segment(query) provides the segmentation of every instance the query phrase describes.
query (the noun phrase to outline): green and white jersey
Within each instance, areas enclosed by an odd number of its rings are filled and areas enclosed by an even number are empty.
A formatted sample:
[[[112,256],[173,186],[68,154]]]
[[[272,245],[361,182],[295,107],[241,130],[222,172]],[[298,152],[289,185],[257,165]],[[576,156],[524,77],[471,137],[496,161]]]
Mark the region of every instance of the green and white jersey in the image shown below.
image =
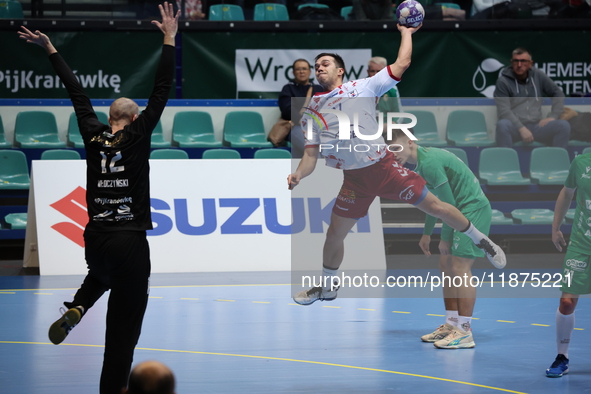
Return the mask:
[[[490,204],[480,187],[480,183],[474,174],[466,164],[454,154],[446,150],[432,147],[419,147],[417,153],[417,166],[415,171],[426,180],[428,189],[441,200],[458,208],[462,213],[473,212]],[[436,222],[435,218],[427,216],[424,234],[431,235]],[[442,239],[447,241],[451,240],[452,229],[444,224],[442,231]]]
[[[571,164],[568,176],[564,186],[571,189],[577,189],[576,196],[576,209],[569,244],[569,250],[573,250],[586,254],[591,254],[591,153],[576,156]]]

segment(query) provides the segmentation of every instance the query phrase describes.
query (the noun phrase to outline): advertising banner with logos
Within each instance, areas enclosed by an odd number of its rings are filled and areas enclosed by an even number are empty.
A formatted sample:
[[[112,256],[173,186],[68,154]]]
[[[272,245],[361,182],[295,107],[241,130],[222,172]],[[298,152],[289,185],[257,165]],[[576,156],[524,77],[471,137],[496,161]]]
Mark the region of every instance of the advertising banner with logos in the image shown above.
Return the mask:
[[[327,32],[270,34],[266,33],[183,33],[183,98],[277,98],[281,88],[292,76],[290,68],[295,59],[302,57],[313,63],[315,55],[328,48],[342,55],[348,80],[367,77],[367,62],[371,56],[382,56],[392,63],[396,59],[401,36],[397,30],[384,32],[346,33]],[[580,31],[523,31],[479,32],[474,31],[446,32],[420,31],[413,35],[413,57],[411,66],[405,73],[399,87],[402,97],[491,97],[500,68],[509,66],[512,51],[518,47],[525,47],[532,53],[535,66],[543,70],[562,87],[567,96],[574,92],[591,92],[591,52],[583,50],[557,50],[569,42],[581,49],[591,47],[591,36]],[[206,76],[214,78],[211,83],[206,82]]]
[[[118,98],[122,96],[132,98],[148,98],[153,88],[154,78],[162,47],[162,34],[158,32],[53,32],[47,33],[59,52],[77,76],[88,95],[93,98]],[[68,94],[56,74],[44,50],[37,45],[29,44],[18,38],[15,28],[15,32],[0,32],[0,53],[11,54],[0,57],[0,98],[68,98]],[[112,55],[115,51],[118,55],[115,60]]]
[[[295,258],[302,262],[302,267],[321,269],[322,249],[333,203],[342,182],[342,172],[318,164],[316,171],[291,193],[287,188],[286,178],[298,161],[241,159],[237,160],[151,160],[151,198],[153,229],[147,232],[151,250],[152,273],[177,272],[284,271],[291,269]],[[48,161],[33,161],[30,211],[25,250],[25,261],[30,265],[37,257],[41,275],[85,274],[83,230],[88,220],[85,199],[85,161]],[[351,262],[368,261],[368,267],[378,269],[386,268],[380,207],[377,199],[372,206],[368,217],[361,219],[346,240],[347,251],[343,265],[348,266]]]

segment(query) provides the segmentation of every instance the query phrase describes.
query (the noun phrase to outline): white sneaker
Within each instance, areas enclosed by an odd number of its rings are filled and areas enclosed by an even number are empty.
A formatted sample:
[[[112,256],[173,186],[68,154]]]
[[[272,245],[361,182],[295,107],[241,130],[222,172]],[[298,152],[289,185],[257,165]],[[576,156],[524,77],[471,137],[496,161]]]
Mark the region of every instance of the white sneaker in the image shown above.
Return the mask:
[[[338,287],[333,291],[327,290],[323,290],[322,287],[313,287],[313,288],[299,292],[293,297],[293,301],[301,305],[309,305],[313,303],[318,300],[323,301],[331,301],[337,298]]]
[[[446,337],[453,331],[454,328],[455,327],[447,323],[444,324],[440,325],[435,331],[429,334],[427,334],[421,337],[421,340],[424,342],[434,343],[435,342],[445,338]]]
[[[471,331],[467,332],[455,326],[451,333],[443,339],[440,340],[434,343],[434,346],[438,348],[445,349],[475,348],[475,343]]]
[[[496,268],[501,269],[506,266],[506,257],[504,251],[499,246],[494,243],[487,237],[484,237],[476,246],[484,251],[487,258]]]

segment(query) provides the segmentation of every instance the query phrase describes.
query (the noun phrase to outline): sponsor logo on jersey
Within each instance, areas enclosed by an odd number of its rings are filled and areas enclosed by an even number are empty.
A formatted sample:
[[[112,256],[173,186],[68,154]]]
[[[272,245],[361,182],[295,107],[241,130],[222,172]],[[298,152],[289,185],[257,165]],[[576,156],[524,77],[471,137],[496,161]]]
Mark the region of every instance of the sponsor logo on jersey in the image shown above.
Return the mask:
[[[590,237],[591,237],[591,231],[589,230],[588,229],[585,233],[585,236]]]
[[[591,176],[590,176],[586,174],[581,174],[581,178],[586,179],[591,179]]]
[[[415,195],[414,191],[411,189],[415,186],[414,185],[410,185],[412,186],[409,186],[405,189],[399,194],[400,200],[408,201],[412,199]]]
[[[586,205],[586,209],[591,210],[591,200],[587,200],[585,201]]]
[[[575,271],[581,272],[585,270],[587,266],[587,262],[574,259],[568,259],[566,262],[566,266],[572,270]]]

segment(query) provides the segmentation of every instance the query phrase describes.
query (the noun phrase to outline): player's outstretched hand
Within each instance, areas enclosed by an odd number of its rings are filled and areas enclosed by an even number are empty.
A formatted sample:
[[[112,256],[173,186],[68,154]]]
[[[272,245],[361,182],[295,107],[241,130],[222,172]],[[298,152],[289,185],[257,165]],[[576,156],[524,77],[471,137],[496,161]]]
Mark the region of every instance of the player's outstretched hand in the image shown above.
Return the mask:
[[[172,3],[165,2],[158,6],[162,17],[162,22],[154,20],[151,23],[155,25],[163,32],[165,36],[174,38],[177,32],[178,28],[178,20],[181,12],[178,10],[175,16],[173,5]]]
[[[26,40],[27,43],[31,43],[36,44],[47,50],[48,52],[55,51],[55,49],[52,44],[48,36],[37,30],[33,32],[23,26],[21,26],[22,31],[18,31],[19,38]]]
[[[422,22],[419,26],[415,27],[408,27],[398,24],[397,25],[398,30],[402,33],[405,31],[410,31],[411,34],[413,34],[417,31],[422,27]]]

